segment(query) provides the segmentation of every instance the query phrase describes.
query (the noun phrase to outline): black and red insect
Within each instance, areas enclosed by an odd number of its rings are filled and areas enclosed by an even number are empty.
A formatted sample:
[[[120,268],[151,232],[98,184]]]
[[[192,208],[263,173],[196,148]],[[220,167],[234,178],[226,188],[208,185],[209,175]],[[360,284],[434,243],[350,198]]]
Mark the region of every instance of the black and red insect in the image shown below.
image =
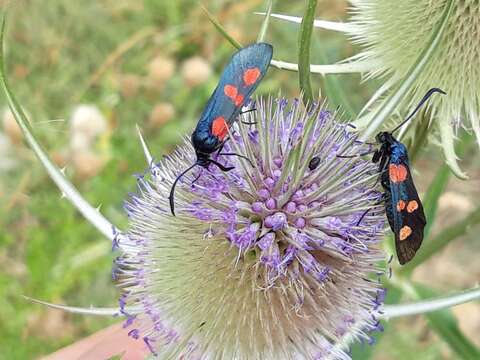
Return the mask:
[[[208,169],[209,165],[213,164],[225,172],[233,169],[233,167],[226,167],[210,157],[215,151],[220,155],[241,155],[230,153],[221,153],[229,132],[229,128],[241,113],[243,105],[257,87],[267,71],[273,54],[273,49],[271,45],[266,43],[255,43],[239,50],[234,54],[222,73],[219,83],[210,98],[192,134],[191,139],[197,158],[196,162],[177,177],[172,186],[169,197],[171,213],[175,216],[174,207],[174,196],[175,188],[179,179],[197,165]]]
[[[402,265],[413,259],[423,240],[426,220],[423,207],[414,184],[409,165],[408,153],[406,147],[394,137],[393,133],[411,119],[432,94],[437,93],[447,94],[442,90],[437,88],[431,88],[424,96],[413,112],[400,125],[390,132],[381,132],[377,134],[376,139],[380,146],[374,153],[372,161],[379,164],[380,178],[381,184],[385,191],[384,196],[386,214],[390,227],[394,234],[397,257]]]

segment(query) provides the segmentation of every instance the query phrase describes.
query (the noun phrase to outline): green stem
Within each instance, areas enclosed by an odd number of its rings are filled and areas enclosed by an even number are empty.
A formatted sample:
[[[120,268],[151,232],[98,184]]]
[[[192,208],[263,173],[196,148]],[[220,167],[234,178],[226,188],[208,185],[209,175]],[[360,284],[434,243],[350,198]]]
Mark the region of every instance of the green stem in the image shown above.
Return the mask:
[[[317,5],[317,0],[307,0],[307,5],[305,13],[302,20],[299,36],[299,51],[298,55],[299,81],[300,90],[302,91],[304,104],[312,104],[314,99],[313,94],[310,77],[310,52],[311,38],[313,27],[316,7]]]
[[[262,42],[263,42],[267,31],[270,20],[270,17],[273,5],[273,0],[269,0],[267,6],[267,10],[264,21],[263,20],[262,26],[258,35],[257,39],[257,43]]]

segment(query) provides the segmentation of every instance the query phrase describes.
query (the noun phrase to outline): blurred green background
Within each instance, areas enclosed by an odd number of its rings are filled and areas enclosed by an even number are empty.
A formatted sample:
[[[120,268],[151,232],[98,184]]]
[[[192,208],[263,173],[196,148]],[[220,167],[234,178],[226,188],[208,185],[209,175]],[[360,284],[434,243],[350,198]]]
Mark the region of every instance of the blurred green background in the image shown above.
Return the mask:
[[[136,123],[142,128],[153,154],[158,157],[169,153],[185,134],[189,134],[217,81],[223,65],[234,50],[214,28],[196,1],[142,0],[82,0],[17,0],[12,2],[0,1],[1,10],[8,9],[6,41],[7,71],[12,89],[30,116],[33,129],[56,163],[61,167],[90,203],[101,207],[102,213],[119,227],[127,225],[121,203],[128,193],[135,191],[135,174],[143,171],[146,165],[135,130]],[[2,126],[0,137],[0,359],[31,359],[53,351],[118,320],[65,314],[24,300],[21,294],[51,302],[82,306],[116,306],[117,292],[110,275],[112,259],[111,245],[64,200],[32,153],[22,142],[22,136],[8,112],[1,96]],[[420,316],[391,321],[377,347],[361,346],[355,350],[355,358],[396,359],[455,359],[459,355],[431,329],[424,318]],[[479,244],[469,232],[413,271],[413,279],[440,291],[459,290],[472,286],[480,277]],[[452,179],[438,201],[439,210],[433,236],[474,210],[480,191],[480,174],[474,146],[467,147],[462,165],[468,170],[472,180],[464,182]],[[254,42],[263,19],[252,12],[265,10],[263,0],[205,1],[204,5],[219,19],[233,37],[243,44]],[[361,83],[358,75],[313,78],[314,90],[332,93],[332,109],[347,95],[350,112],[358,111],[379,83]],[[312,63],[334,62],[356,52],[343,36],[330,32],[315,30],[312,48]],[[266,39],[274,45],[276,58],[296,63],[297,26],[272,19]],[[296,73],[272,69],[256,94],[298,95],[298,79]],[[453,313],[466,338],[480,345],[480,305],[472,303],[454,308]],[[424,193],[443,161],[438,148],[432,146],[420,153],[417,163],[419,190]],[[346,0],[323,0],[318,3],[317,17],[338,21],[346,18]],[[304,2],[277,1],[273,11],[302,16]],[[82,104],[93,105],[95,110],[77,107]]]

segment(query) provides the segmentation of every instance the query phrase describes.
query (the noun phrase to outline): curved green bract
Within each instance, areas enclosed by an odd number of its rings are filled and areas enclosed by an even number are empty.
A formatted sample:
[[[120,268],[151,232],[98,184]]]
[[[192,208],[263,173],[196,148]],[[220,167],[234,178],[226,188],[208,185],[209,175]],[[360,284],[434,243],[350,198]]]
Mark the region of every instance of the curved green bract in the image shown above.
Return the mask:
[[[360,141],[366,141],[377,132],[380,127],[393,113],[399,104],[409,91],[410,91],[418,76],[428,63],[432,57],[438,45],[441,40],[453,7],[453,0],[448,0],[445,5],[445,8],[440,19],[434,29],[433,29],[431,37],[427,44],[428,44],[423,50],[414,64],[409,70],[407,74],[397,87],[396,91],[388,97],[371,117],[372,120],[359,138]]]

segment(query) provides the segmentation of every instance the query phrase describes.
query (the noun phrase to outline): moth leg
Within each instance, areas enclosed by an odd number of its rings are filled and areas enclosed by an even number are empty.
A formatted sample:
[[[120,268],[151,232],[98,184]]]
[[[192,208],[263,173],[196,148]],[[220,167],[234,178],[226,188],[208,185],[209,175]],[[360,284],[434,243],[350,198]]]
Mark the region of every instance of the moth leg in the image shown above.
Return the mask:
[[[220,144],[216,150],[216,151],[215,157],[217,158],[220,154],[223,149],[226,142],[227,141],[229,140],[229,137],[227,138]]]
[[[379,172],[383,172],[389,162],[390,158],[387,154],[385,150],[380,149],[379,152],[379,162],[380,160],[379,167]],[[373,162],[378,162],[378,160]],[[375,155],[374,156],[375,158]]]
[[[221,171],[226,172],[230,171],[235,168],[233,167],[227,167],[212,159],[208,159],[208,162],[217,166]]]
[[[216,157],[223,155],[226,156],[236,156],[242,158],[246,160],[250,163],[253,168],[254,166],[254,165],[252,161],[247,157],[243,155],[235,153],[222,153],[221,151],[223,150],[225,142],[229,140],[231,138],[226,138],[225,141],[222,142],[218,148],[217,152],[216,153]]]
[[[202,173],[202,171],[199,171],[199,172],[195,179],[191,182],[191,186],[193,186],[200,177]]]
[[[235,153],[218,153],[218,155],[231,156],[236,156],[244,159],[248,161],[253,168],[254,166],[254,165],[252,161],[247,157],[243,155]]]
[[[359,157],[371,154],[377,152],[377,150],[373,151],[368,151],[361,153],[353,155],[336,155],[337,158],[352,158]]]
[[[240,112],[240,115],[250,112],[258,110],[256,108],[253,108]]]
[[[374,153],[373,158],[372,156],[372,161],[373,163],[377,163],[380,159],[382,154],[381,149],[377,149]]]
[[[241,112],[240,113],[239,115],[242,115],[246,113],[252,112],[258,110],[255,107]],[[256,121],[252,122],[240,120],[240,123],[247,125],[254,125],[258,123]]]

